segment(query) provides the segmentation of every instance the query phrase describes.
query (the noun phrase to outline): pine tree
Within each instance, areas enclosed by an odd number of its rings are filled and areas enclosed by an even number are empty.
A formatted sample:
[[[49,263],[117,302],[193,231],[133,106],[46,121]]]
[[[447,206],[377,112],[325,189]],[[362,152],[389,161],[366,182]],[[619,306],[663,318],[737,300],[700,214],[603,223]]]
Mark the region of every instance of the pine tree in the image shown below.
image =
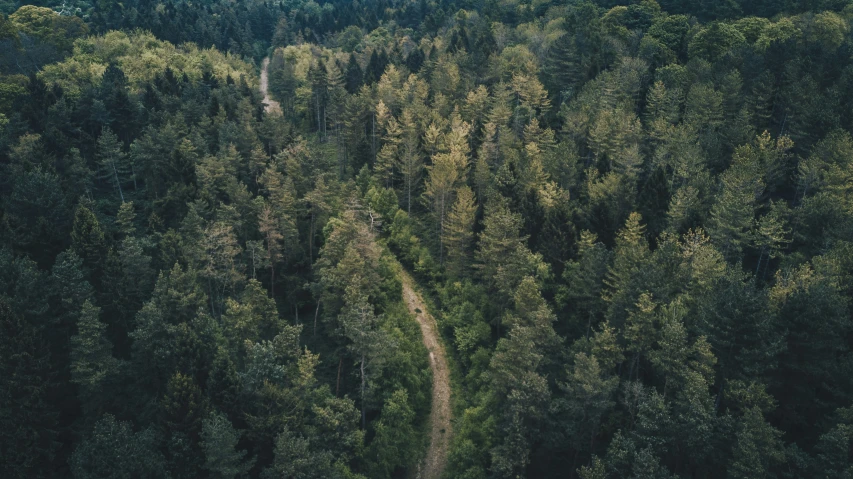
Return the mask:
[[[103,265],[104,258],[106,251],[106,245],[104,233],[94,213],[85,206],[79,205],[75,213],[73,227],[71,234],[72,246],[75,253],[83,259],[85,266],[89,268],[91,273],[96,274]]]
[[[402,130],[397,120],[391,114],[382,100],[380,100],[376,109],[376,118],[378,129],[381,133],[382,141],[382,146],[377,154],[376,161],[374,165],[374,171],[378,178],[387,187],[392,187],[399,162],[400,148]]]
[[[639,222],[643,219],[639,213],[631,213],[628,218],[623,229],[617,234],[613,263],[608,269],[605,279],[606,290],[602,293],[602,298],[609,302],[608,317],[613,325],[619,327],[624,319],[625,311],[638,300],[643,281],[642,277],[649,257],[648,243],[645,237],[645,226]]]
[[[350,53],[346,68],[345,79],[345,83],[346,91],[350,94],[356,94],[363,83],[363,75],[362,70],[356,58],[354,53]]]
[[[297,193],[292,176],[286,178],[273,167],[269,167],[260,178],[260,183],[268,196],[271,216],[277,221],[276,227],[284,242],[282,246],[284,252],[288,255],[293,255],[298,249],[298,230],[296,221],[297,215]]]
[[[820,436],[815,448],[817,453],[809,465],[813,475],[828,477],[832,475],[840,477],[853,473],[853,462],[850,457],[849,446],[853,438],[853,409],[846,407],[836,410],[837,421],[832,428]],[[803,475],[808,471],[802,471]]]
[[[4,358],[0,366],[0,401],[4,405],[0,414],[0,451],[4,459],[0,462],[0,471],[4,476],[13,477],[39,476],[46,477],[51,476],[52,462],[59,445],[57,441],[57,413],[48,400],[54,392],[55,374],[51,371],[50,353],[37,326],[28,322],[12,309],[9,298],[0,295],[0,357]]]
[[[151,428],[134,433],[130,422],[116,420],[114,416],[106,414],[98,422],[89,436],[83,440],[73,453],[69,462],[75,478],[96,479],[107,477],[126,479],[141,477],[164,477],[168,474],[165,465],[165,459],[157,447],[158,437]]]
[[[426,183],[424,195],[429,200],[435,221],[440,250],[440,262],[443,262],[443,252],[444,248],[446,216],[452,206],[454,192],[458,186],[464,182],[469,160],[468,156],[467,137],[470,126],[465,123],[456,123],[445,140],[449,147],[449,151],[436,154],[432,159],[432,166],[428,167],[429,175]]]
[[[511,296],[524,277],[541,273],[544,266],[540,255],[534,254],[526,247],[527,236],[521,234],[523,224],[521,216],[511,211],[503,198],[495,197],[486,205],[482,231],[475,254],[475,267],[479,272],[479,276],[487,287],[496,289],[507,298]]]
[[[283,477],[297,477],[309,479],[318,479],[335,476],[335,471],[332,465],[333,457],[329,451],[313,449],[309,440],[286,427],[275,439],[275,459],[272,465],[264,471],[263,478],[268,479]]]
[[[708,230],[711,236],[722,250],[727,259],[732,260],[738,259],[743,248],[747,244],[749,231],[752,225],[758,203],[765,190],[765,184],[758,164],[755,157],[748,147],[741,147],[735,153],[732,166],[721,175],[720,179],[722,189],[712,210]]]
[[[406,202],[407,213],[411,215],[412,198],[417,189],[420,182],[423,169],[424,168],[422,154],[419,143],[419,131],[413,113],[410,109],[404,109],[401,116],[402,139],[399,148],[400,152],[399,159],[399,169],[403,177]]]
[[[100,309],[87,300],[82,307],[77,325],[77,334],[71,337],[71,367],[72,381],[80,386],[82,395],[86,405],[92,406],[105,382],[111,376],[118,372],[119,363],[112,355],[113,344],[106,338],[106,325],[99,320]]]
[[[378,81],[385,70],[386,63],[382,57],[386,54],[383,50],[380,55],[375,47],[371,52],[366,69],[365,68],[364,82],[368,84],[372,84]]]
[[[319,137],[325,139],[326,129],[326,109],[328,98],[328,71],[323,61],[318,59],[310,65],[308,72],[308,79],[311,85],[313,95],[312,100],[316,123],[315,123]]]
[[[116,217],[116,222],[119,226],[120,232],[127,237],[127,236],[131,236],[135,233],[136,229],[134,222],[136,215],[134,211],[134,207],[133,202],[126,202],[121,204]]]
[[[218,220],[210,225],[205,229],[200,245],[203,249],[202,263],[200,265],[200,275],[207,280],[208,292],[211,304],[211,314],[216,318],[221,312],[221,304],[229,291],[235,290],[238,284],[244,281],[242,273],[242,265],[238,260],[242,252],[232,226]]]
[[[216,350],[207,379],[207,387],[206,394],[210,398],[212,405],[220,410],[227,411],[242,411],[244,410],[239,401],[243,390],[242,383],[233,360],[226,348],[221,347]]]
[[[415,414],[409,403],[409,398],[405,389],[400,389],[395,391],[383,406],[380,416],[374,427],[375,435],[370,445],[370,456],[375,457],[374,468],[371,472],[371,477],[390,477],[396,468],[410,466],[416,446],[416,432],[413,426]]]
[[[314,189],[306,193],[302,200],[306,205],[310,217],[309,238],[309,259],[313,259],[313,253],[315,238],[318,230],[317,226],[325,223],[329,215],[333,209],[333,204],[331,204],[332,194],[324,176],[318,175],[314,184]]]
[[[164,395],[161,401],[161,425],[168,438],[167,464],[174,475],[178,477],[197,477],[200,470],[204,463],[204,455],[201,450],[200,441],[203,419],[207,414],[207,401],[191,377],[176,372],[169,381]]]
[[[213,413],[210,417],[204,420],[201,435],[202,440],[201,444],[205,457],[205,463],[204,467],[214,479],[230,479],[246,477],[254,462],[245,458],[247,452],[243,450],[237,450],[238,442],[240,438],[239,434],[224,415],[220,413]]]
[[[352,285],[346,289],[345,306],[340,319],[344,333],[351,342],[349,347],[357,361],[360,380],[359,395],[361,407],[361,420],[362,428],[366,427],[366,411],[371,398],[369,396],[374,377],[378,377],[386,359],[388,349],[394,347],[394,343],[378,326],[382,318],[375,315],[373,306],[367,302],[367,298]]]
[[[268,203],[264,203],[258,217],[259,231],[263,237],[266,244],[266,253],[265,257],[269,263],[270,269],[270,282],[271,294],[275,296],[275,284],[276,280],[275,269],[276,264],[281,260],[282,241],[284,237],[279,230],[279,223],[274,216],[272,209]]]
[[[751,91],[751,95],[747,96],[747,106],[751,115],[751,123],[760,131],[767,129],[771,126],[771,122],[773,111],[775,107],[774,102],[776,85],[772,73],[765,70],[755,78]]]
[[[656,123],[661,121],[675,125],[679,118],[679,106],[677,100],[677,95],[667,89],[662,81],[657,81],[650,88],[646,98],[645,121],[648,130],[654,130],[661,128]]]
[[[563,280],[565,284],[558,291],[556,300],[558,304],[570,310],[571,320],[571,326],[577,334],[586,333],[603,318],[605,306],[601,300],[601,293],[605,285],[604,281],[612,255],[593,233],[582,230],[578,244],[577,259],[568,262],[563,272]]]
[[[822,271],[807,263],[798,267],[777,271],[774,284],[768,292],[768,309],[773,318],[773,325],[777,335],[783,335],[784,348],[779,351],[777,367],[772,370],[769,390],[779,402],[780,409],[787,412],[779,427],[815,439],[818,433],[814,426],[819,419],[841,407],[847,407],[845,398],[853,388],[848,376],[840,372],[848,364],[846,360],[832,359],[848,352],[850,347],[841,339],[853,329],[853,324],[840,286],[832,279],[839,266],[834,260],[829,260]]]
[[[595,356],[588,356],[583,353],[576,353],[573,359],[573,367],[566,370],[567,381],[558,383],[558,387],[565,393],[565,399],[555,400],[555,406],[564,412],[567,417],[567,433],[572,436],[572,449],[579,450],[594,449],[595,439],[600,433],[600,423],[605,416],[615,405],[613,397],[619,383],[619,377],[609,375],[600,364]]]
[[[580,61],[580,56],[576,37],[580,36],[580,31],[579,34],[564,33],[556,40],[548,51],[545,73],[549,90],[560,93],[560,104],[566,101],[566,96],[571,95],[574,91],[585,79],[586,74]]]
[[[446,233],[445,245],[447,249],[447,270],[455,276],[463,278],[467,276],[469,272],[474,234],[475,217],[477,209],[473,191],[468,186],[462,186],[456,193],[456,199],[452,208],[447,217],[445,229]]]
[[[521,281],[514,295],[515,309],[507,320],[510,328],[510,336],[499,341],[490,362],[490,377],[495,396],[501,405],[500,441],[491,451],[493,472],[500,477],[515,477],[522,474],[529,462],[533,441],[544,427],[547,405],[551,399],[547,378],[544,374],[544,367],[553,360],[547,353],[552,352],[558,342],[552,326],[555,317],[546,304],[533,278],[528,276]]]
[[[766,214],[755,220],[754,228],[751,234],[751,245],[759,251],[759,257],[756,267],[755,274],[758,275],[761,269],[763,260],[767,257],[767,264],[772,259],[777,258],[783,246],[790,243],[789,236],[791,232],[786,226],[788,213],[786,205],[783,202],[771,204],[770,211]],[[765,262],[765,273],[768,266]]]
[[[363,297],[376,298],[379,293],[378,287],[381,280],[379,268],[380,252],[374,240],[374,235],[366,224],[359,220],[354,210],[344,212],[343,217],[330,220],[327,238],[319,257],[314,266],[317,273],[317,282],[315,286],[319,289],[319,300],[323,303],[324,318],[331,322],[336,335],[344,335],[343,327],[338,318],[346,306],[345,298],[348,290],[352,289],[352,299],[358,299]]]
[[[99,174],[99,178],[103,180],[109,180],[119,195],[122,202],[125,201],[122,185],[130,174],[130,166],[127,154],[123,151],[121,142],[115,134],[109,129],[105,128],[102,132],[98,140],[97,157],[100,169]]]
[[[733,447],[733,461],[730,466],[728,477],[735,479],[759,479],[773,477],[772,467],[783,463],[786,459],[784,447],[781,440],[782,433],[766,422],[761,412],[756,406],[745,411],[738,429],[736,442]]]

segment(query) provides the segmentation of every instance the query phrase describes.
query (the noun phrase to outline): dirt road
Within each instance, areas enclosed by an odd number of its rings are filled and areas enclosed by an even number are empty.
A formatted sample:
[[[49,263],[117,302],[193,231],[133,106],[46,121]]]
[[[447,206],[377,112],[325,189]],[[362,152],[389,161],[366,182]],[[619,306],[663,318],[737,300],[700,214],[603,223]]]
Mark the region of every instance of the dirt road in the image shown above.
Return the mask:
[[[430,416],[430,443],[425,460],[419,469],[418,479],[437,479],[441,477],[446,463],[451,433],[451,410],[450,397],[451,391],[449,373],[444,347],[440,341],[438,327],[434,318],[428,313],[421,297],[413,288],[414,282],[407,272],[402,271],[403,296],[410,311],[415,317],[421,328],[424,343],[429,352],[431,369],[433,374],[432,406]]]
[[[265,106],[265,111],[268,113],[274,111],[280,111],[280,104],[276,101],[271,99],[268,90],[268,70],[270,61],[268,57],[263,60],[260,77],[260,91],[264,97],[263,102]]]

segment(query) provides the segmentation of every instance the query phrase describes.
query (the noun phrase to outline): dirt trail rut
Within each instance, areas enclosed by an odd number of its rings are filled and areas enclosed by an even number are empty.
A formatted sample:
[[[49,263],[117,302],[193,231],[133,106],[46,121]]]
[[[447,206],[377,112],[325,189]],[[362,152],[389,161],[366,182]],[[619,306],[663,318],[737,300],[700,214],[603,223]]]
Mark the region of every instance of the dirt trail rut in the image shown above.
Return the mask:
[[[276,101],[271,99],[268,90],[268,70],[270,61],[269,56],[263,60],[261,69],[260,80],[260,91],[263,96],[263,103],[265,106],[265,111],[268,113],[274,111],[280,111],[280,104]]]
[[[402,274],[403,295],[409,310],[414,315],[421,328],[424,343],[429,352],[430,364],[433,374],[432,406],[430,416],[430,444],[424,462],[419,469],[418,478],[423,479],[437,479],[441,477],[446,463],[451,433],[450,377],[444,348],[439,339],[439,333],[437,324],[434,318],[428,313],[421,297],[413,288],[414,281],[404,270]]]

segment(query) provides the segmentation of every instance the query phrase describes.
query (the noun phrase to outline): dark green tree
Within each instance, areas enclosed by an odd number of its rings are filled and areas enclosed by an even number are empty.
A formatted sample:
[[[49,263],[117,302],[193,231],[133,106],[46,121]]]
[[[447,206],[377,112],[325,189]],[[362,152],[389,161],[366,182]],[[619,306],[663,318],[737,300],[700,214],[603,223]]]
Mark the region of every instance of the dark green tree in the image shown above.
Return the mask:
[[[106,414],[95,425],[93,430],[74,451],[70,460],[71,469],[75,477],[89,479],[126,479],[137,478],[152,479],[165,476],[167,472],[164,457],[157,447],[158,438],[154,430],[150,428],[134,433],[130,422],[118,421],[111,414]]]
[[[247,451],[237,449],[240,436],[225,416],[219,413],[214,413],[208,418],[203,421],[201,436],[202,441],[201,445],[205,456],[204,469],[209,471],[211,478],[222,479],[230,479],[246,477],[254,462],[246,458]]]

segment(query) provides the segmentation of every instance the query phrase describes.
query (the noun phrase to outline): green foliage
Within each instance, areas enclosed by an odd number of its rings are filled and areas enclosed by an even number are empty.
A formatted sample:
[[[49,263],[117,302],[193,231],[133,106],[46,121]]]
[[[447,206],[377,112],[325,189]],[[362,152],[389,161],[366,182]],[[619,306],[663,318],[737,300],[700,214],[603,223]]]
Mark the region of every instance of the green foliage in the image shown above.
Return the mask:
[[[370,446],[369,455],[377,458],[370,477],[390,477],[397,467],[403,468],[411,465],[412,460],[417,457],[416,448],[418,442],[415,437],[415,430],[413,426],[414,412],[409,405],[409,399],[406,391],[401,389],[394,392],[387,402],[383,406],[380,418],[375,425],[375,436]]]
[[[219,479],[229,479],[245,477],[253,465],[251,460],[246,460],[246,451],[237,449],[240,437],[226,417],[220,413],[215,413],[209,418],[204,420],[201,436],[201,443],[205,458],[204,468],[211,473],[211,477]]]
[[[719,59],[736,48],[745,43],[746,39],[736,28],[728,24],[719,22],[711,23],[707,28],[701,29],[691,40],[688,47],[690,56],[694,55],[708,60],[715,61]]]
[[[78,333],[70,339],[72,349],[71,358],[72,381],[79,385],[86,396],[91,397],[100,389],[106,378],[117,372],[118,364],[112,353],[113,346],[105,336],[106,325],[99,320],[100,309],[87,301],[83,304],[78,321],[77,328]]]
[[[67,242],[68,227],[72,224],[68,214],[68,205],[62,191],[57,175],[36,167],[35,169],[15,175],[12,190],[4,202],[4,215],[2,219],[6,236],[10,242],[20,248],[30,250],[34,257],[41,260],[52,252],[58,252],[57,246]]]
[[[737,442],[734,447],[733,462],[729,469],[729,477],[736,478],[755,478],[768,477],[767,471],[774,465],[785,461],[784,451],[780,440],[781,432],[776,430],[765,422],[758,408],[753,408],[746,411],[737,435]]]
[[[317,453],[310,450],[310,442],[301,436],[297,436],[286,428],[276,439],[275,454],[275,461],[271,467],[265,471],[265,477],[298,477],[311,478],[340,477],[337,471],[333,467],[332,458],[328,451]]]
[[[63,62],[46,66],[42,74],[49,84],[58,83],[70,95],[80,94],[86,86],[99,86],[108,66],[116,65],[125,73],[130,91],[137,93],[141,92],[145,83],[149,83],[168,68],[179,77],[185,73],[190,80],[198,81],[203,77],[202,65],[208,65],[218,80],[224,82],[227,77],[238,78],[242,75],[248,82],[249,66],[233,56],[228,56],[214,49],[203,50],[192,44],[185,44],[181,48],[157,39],[151,34],[139,31],[128,33],[114,31],[102,36],[94,36],[80,41],[75,47],[76,54]]]
[[[54,378],[50,366],[50,352],[42,336],[41,328],[19,315],[10,299],[4,294],[0,299],[0,327],[2,331],[0,338],[0,351],[5,359],[0,370],[0,395],[3,405],[0,421],[2,428],[0,435],[0,449],[4,457],[2,472],[10,476],[21,476],[29,474],[47,476],[55,453],[59,445],[55,428],[56,412],[48,401],[54,386]]]
[[[131,478],[136,477],[147,478],[162,477],[166,473],[164,457],[156,447],[157,435],[151,428],[134,433],[131,423],[124,421],[117,421],[114,416],[106,413],[95,425],[93,430],[74,452],[70,461],[72,471],[75,477],[96,479],[105,478]]]
[[[525,245],[526,237],[521,235],[522,221],[520,216],[509,209],[504,200],[496,199],[493,203],[487,206],[484,221],[484,229],[480,237],[475,257],[475,266],[479,271],[480,277],[489,288],[498,292],[504,297],[509,297],[524,277],[532,275],[542,275],[547,267],[542,263],[541,256],[530,251]]]
[[[851,9],[845,0],[488,2],[474,9],[459,2],[325,2],[126,2],[0,3],[0,88],[0,454],[3,477],[405,477],[419,474],[430,402],[430,357],[403,296],[398,260],[418,278],[434,312],[452,364],[453,427],[445,477],[645,477],[850,477],[852,366],[850,319],[853,219]],[[266,108],[256,67],[267,54],[269,91],[281,108]]]

